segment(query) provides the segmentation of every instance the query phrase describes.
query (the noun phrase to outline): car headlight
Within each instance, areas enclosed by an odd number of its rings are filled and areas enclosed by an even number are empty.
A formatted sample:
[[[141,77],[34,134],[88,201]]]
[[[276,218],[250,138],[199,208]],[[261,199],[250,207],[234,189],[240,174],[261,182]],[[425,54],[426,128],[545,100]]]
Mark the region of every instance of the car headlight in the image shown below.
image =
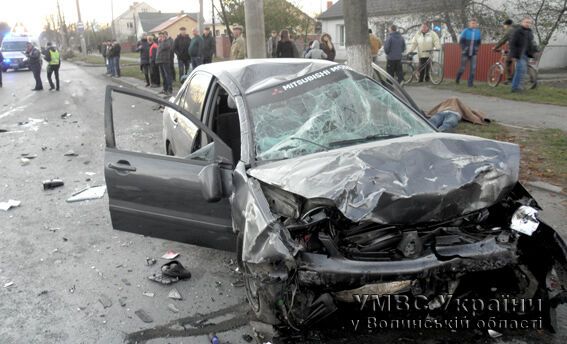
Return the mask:
[[[5,64],[6,63],[10,63],[12,61],[9,59],[4,59]]]
[[[520,233],[530,236],[535,232],[539,225],[539,220],[537,219],[537,215],[538,211],[532,207],[526,206],[520,206],[513,215],[511,219],[511,223],[510,228]]]

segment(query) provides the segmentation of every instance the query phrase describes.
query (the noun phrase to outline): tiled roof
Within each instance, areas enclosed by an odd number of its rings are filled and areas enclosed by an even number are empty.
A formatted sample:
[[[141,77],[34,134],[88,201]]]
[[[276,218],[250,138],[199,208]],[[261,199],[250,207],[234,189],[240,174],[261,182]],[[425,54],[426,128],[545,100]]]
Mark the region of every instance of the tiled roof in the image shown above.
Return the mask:
[[[440,7],[447,8],[447,7],[456,8],[462,5],[463,0],[453,0],[449,1],[445,0],[367,0],[367,9],[369,17],[378,16],[410,14],[433,11],[438,11]],[[318,18],[323,20],[328,19],[343,18],[344,14],[343,9],[344,0],[340,0],[332,6],[326,11],[321,14]]]
[[[171,20],[180,19],[176,18],[181,14],[179,13],[172,13],[150,12],[143,12],[139,14],[139,18],[142,31],[147,32],[155,31],[154,29],[162,24],[167,21]],[[197,21],[198,13],[183,13]],[[174,21],[168,25],[169,27]]]

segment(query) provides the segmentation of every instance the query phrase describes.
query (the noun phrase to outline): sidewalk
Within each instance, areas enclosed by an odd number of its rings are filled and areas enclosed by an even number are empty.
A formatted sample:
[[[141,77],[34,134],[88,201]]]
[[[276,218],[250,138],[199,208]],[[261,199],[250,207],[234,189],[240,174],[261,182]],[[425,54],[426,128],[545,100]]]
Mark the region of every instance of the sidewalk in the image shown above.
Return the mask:
[[[423,110],[427,111],[439,103],[451,97],[458,97],[474,109],[485,112],[489,118],[510,125],[523,127],[542,128],[555,128],[563,130],[567,132],[567,107],[553,105],[539,104],[501,99],[501,98],[483,96],[458,92],[450,90],[440,89],[434,89],[427,86],[407,86],[406,90]]]

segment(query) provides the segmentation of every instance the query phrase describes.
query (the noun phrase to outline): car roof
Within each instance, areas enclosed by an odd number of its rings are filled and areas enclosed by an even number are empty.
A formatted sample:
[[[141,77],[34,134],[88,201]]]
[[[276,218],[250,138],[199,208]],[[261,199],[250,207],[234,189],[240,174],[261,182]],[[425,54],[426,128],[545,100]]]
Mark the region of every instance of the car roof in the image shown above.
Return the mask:
[[[291,58],[281,59],[278,58],[274,59],[253,59],[237,60],[207,64],[199,66],[195,71],[203,71],[214,75],[222,83],[227,84],[234,83],[242,94],[247,94],[279,84],[336,64],[337,63],[325,60],[318,60]]]

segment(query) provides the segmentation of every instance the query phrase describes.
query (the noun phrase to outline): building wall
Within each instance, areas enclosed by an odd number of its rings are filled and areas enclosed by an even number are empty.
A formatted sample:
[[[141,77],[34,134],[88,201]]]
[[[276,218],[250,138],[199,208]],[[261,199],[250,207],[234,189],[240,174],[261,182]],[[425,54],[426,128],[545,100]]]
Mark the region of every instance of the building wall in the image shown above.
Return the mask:
[[[346,51],[345,47],[344,42],[345,41],[341,42],[341,35],[344,40],[344,21],[341,17],[341,19],[337,19],[327,20],[322,21],[322,33],[327,33],[331,36],[336,52],[336,60],[346,60]]]
[[[137,31],[139,26],[139,22],[138,13],[143,12],[157,12],[154,8],[144,3],[135,5],[137,7],[132,8],[115,19],[113,23],[117,41],[125,41],[131,36],[138,36]]]
[[[186,31],[191,37],[192,35],[192,29],[196,27],[198,27],[197,22],[197,21],[193,19],[188,17],[184,17],[173,24],[164,29],[167,31],[170,37],[174,38],[178,35],[180,27],[185,27],[187,31]],[[159,32],[156,32],[152,31],[151,33],[157,34]]]

